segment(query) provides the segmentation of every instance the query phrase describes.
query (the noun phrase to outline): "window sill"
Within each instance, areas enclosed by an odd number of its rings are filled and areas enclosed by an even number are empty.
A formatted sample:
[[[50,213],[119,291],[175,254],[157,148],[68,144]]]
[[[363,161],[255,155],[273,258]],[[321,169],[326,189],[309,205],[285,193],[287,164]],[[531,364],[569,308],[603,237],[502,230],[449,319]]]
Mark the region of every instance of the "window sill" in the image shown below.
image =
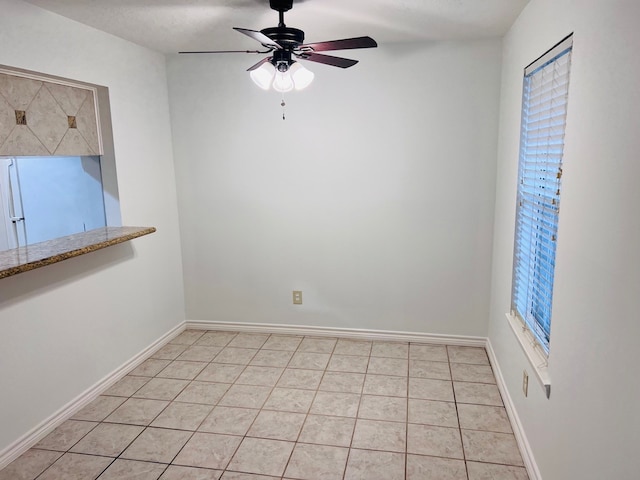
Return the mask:
[[[0,279],[52,264],[133,239],[156,231],[155,227],[105,227],[27,246],[0,252]]]
[[[544,389],[547,397],[549,399],[551,386],[548,371],[548,365],[547,358],[536,345],[534,340],[531,334],[520,320],[510,313],[506,313],[507,320],[515,336],[529,361],[537,379]]]

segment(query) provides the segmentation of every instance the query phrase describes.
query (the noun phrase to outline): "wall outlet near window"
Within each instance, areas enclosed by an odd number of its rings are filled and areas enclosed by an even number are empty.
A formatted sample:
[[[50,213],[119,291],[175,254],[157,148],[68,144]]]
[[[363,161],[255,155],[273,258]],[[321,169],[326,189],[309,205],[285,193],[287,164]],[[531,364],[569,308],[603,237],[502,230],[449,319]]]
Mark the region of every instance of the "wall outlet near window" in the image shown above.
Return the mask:
[[[301,305],[302,303],[302,291],[293,291],[293,304],[297,305]]]
[[[523,373],[523,382],[522,387],[525,398],[526,397],[528,396],[528,390],[529,376],[526,370],[524,370]]]

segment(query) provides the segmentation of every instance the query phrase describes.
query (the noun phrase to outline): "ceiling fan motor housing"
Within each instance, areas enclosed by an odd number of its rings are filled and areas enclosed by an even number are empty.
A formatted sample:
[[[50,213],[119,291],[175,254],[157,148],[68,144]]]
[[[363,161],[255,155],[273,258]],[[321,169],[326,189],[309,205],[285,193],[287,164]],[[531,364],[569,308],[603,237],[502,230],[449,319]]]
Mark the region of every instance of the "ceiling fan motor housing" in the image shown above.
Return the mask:
[[[272,9],[280,12],[284,12],[288,11],[292,8],[293,4],[293,0],[270,0],[270,8]]]
[[[261,30],[262,33],[280,45],[285,49],[289,50],[293,49],[304,42],[304,32],[298,29],[284,26],[277,27],[272,27]]]

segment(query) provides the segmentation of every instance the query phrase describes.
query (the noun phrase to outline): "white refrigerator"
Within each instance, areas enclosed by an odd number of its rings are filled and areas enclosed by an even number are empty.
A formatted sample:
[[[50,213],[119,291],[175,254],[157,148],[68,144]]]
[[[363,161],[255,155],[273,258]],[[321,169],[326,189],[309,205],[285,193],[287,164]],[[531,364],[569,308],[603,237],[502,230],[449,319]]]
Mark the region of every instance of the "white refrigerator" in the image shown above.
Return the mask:
[[[105,226],[106,222],[100,167],[100,157],[0,157],[0,251],[32,244]]]

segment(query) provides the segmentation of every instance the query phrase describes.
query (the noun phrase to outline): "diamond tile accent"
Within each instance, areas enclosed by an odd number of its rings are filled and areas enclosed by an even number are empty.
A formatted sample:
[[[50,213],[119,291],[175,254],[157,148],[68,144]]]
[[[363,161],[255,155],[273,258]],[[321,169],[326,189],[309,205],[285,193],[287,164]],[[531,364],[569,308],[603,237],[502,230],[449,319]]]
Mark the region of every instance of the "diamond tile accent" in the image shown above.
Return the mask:
[[[16,125],[27,125],[27,123],[26,112],[22,110],[15,110]]]
[[[13,130],[15,126],[15,111],[9,104],[4,97],[0,95],[0,147],[2,146]]]
[[[14,119],[12,129],[8,137],[0,148],[0,155],[5,156],[46,156],[51,154],[28,126],[15,125]]]
[[[0,155],[42,156],[53,155],[97,155],[101,153],[101,148],[94,94],[91,90],[63,85],[52,82],[35,80],[17,75],[0,74]],[[8,145],[7,141],[16,125],[29,127],[30,136],[24,131],[14,135]],[[8,110],[12,110],[13,123],[7,115]]]
[[[87,98],[92,97],[89,90],[58,84],[48,82],[44,82],[44,86],[52,95],[65,113],[70,116],[74,116],[76,115]]]
[[[78,130],[73,127],[70,127],[65,134],[58,147],[55,152],[55,155],[61,156],[62,155],[94,155],[98,154],[97,150],[89,145],[83,135]]]
[[[4,97],[11,107],[16,110],[26,110],[37,94],[42,87],[43,82],[18,76],[0,73],[0,95]]]
[[[67,116],[47,89],[43,88],[38,93],[27,109],[27,115],[29,119],[29,127],[51,154],[55,152],[61,141],[69,129]]]

